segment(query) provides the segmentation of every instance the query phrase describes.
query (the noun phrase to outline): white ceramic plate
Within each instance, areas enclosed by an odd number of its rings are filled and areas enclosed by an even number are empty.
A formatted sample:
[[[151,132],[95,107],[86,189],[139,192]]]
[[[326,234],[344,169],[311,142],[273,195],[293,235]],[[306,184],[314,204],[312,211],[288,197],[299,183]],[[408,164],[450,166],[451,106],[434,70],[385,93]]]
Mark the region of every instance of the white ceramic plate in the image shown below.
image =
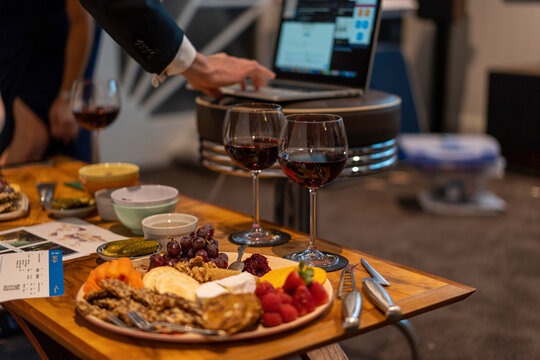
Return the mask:
[[[68,217],[72,217],[85,218],[91,215],[96,208],[95,204],[92,206],[84,207],[69,209],[54,209],[47,207],[44,209],[55,218],[59,219]]]
[[[19,200],[17,200],[16,205],[16,210],[9,212],[0,214],[0,221],[5,221],[15,219],[24,216],[28,211],[29,207],[29,203],[28,198],[25,194],[21,192],[20,195],[21,195]]]
[[[103,251],[107,244],[101,244],[96,250],[97,254],[104,260],[106,261],[110,261],[120,258],[118,257],[114,257],[108,256],[103,254]],[[153,255],[155,254],[159,254],[162,250],[162,246],[158,241],[158,247],[156,251],[152,253],[144,255],[133,257],[129,257],[129,259],[134,260],[140,260],[148,258]]]
[[[329,302],[317,307],[314,311],[291,322],[282,324],[274,327],[264,327],[260,324],[256,330],[237,333],[229,336],[217,337],[207,337],[195,334],[164,334],[144,332],[138,330],[119,327],[90,315],[83,315],[88,321],[97,326],[115,333],[137,338],[168,342],[191,343],[204,343],[220,341],[229,341],[242,340],[262,337],[285,332],[313,321],[327,311],[331,306],[333,302],[333,287],[327,279],[323,285],[329,296]],[[273,269],[297,265],[298,263],[282,258],[270,256],[266,256],[268,260],[270,268]],[[76,301],[84,301],[84,294],[82,286],[76,296]],[[237,253],[227,253],[231,260]],[[252,254],[244,254],[244,257],[248,257]]]

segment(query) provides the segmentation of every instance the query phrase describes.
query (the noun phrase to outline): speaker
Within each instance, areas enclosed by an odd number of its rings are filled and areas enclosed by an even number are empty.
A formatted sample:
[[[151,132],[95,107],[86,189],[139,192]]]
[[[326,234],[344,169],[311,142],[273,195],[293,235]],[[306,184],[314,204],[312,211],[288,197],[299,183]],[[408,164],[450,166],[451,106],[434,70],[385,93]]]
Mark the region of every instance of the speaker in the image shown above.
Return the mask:
[[[489,75],[489,87],[487,117],[487,133],[495,137],[501,145],[502,155],[507,159],[507,169],[517,171],[523,171],[540,175],[540,66],[536,69],[508,70],[501,70],[491,71]]]

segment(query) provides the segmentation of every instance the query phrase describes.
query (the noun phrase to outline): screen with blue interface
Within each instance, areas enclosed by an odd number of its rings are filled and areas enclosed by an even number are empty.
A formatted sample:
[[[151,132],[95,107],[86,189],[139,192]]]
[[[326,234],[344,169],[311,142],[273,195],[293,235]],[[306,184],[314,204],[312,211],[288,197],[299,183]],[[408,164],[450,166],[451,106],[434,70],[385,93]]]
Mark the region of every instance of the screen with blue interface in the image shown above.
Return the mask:
[[[279,75],[284,73],[288,77],[311,78],[315,80],[326,80],[334,83],[339,82],[352,83],[365,82],[369,69],[380,0],[285,0],[283,8],[282,17],[274,64],[274,69]]]

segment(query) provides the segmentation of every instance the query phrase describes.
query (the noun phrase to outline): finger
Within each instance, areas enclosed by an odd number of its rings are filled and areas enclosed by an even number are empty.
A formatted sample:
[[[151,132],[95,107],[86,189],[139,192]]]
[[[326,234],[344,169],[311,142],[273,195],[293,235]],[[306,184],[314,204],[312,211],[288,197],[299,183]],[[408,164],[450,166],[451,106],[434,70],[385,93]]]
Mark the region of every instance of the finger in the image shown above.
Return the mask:
[[[243,80],[240,82],[240,86],[243,91],[247,90],[246,89],[246,82],[247,81]]]
[[[250,75],[251,81],[256,91],[258,91],[260,87],[266,86],[266,80],[262,73],[256,72],[255,72]]]

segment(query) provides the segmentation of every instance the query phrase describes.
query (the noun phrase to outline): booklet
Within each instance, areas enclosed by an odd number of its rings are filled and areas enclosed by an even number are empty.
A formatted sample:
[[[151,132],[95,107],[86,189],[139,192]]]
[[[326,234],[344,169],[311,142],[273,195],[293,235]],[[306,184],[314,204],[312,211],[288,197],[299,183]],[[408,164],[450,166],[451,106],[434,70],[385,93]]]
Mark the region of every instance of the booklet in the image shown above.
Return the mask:
[[[84,221],[78,218],[67,218],[60,220],[36,225],[11,229],[6,231],[0,232],[0,255],[10,253],[31,252],[45,250],[60,250],[63,255],[63,260],[68,260],[89,255],[95,253],[97,247],[104,243],[116,240],[122,240],[127,238]]]
[[[63,275],[62,250],[49,250],[47,251],[20,252],[0,254],[0,302],[8,301],[18,299],[57,296],[64,294],[64,280]]]

